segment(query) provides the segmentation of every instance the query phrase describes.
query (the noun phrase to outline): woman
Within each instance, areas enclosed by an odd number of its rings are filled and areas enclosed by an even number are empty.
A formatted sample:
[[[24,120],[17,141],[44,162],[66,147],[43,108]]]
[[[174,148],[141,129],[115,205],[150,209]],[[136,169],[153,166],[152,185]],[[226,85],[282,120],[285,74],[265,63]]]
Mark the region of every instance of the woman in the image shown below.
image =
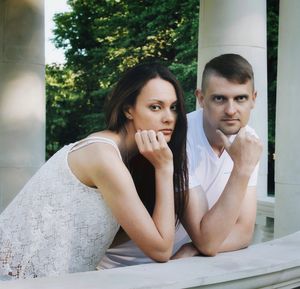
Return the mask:
[[[185,197],[184,192],[187,186],[187,178],[185,144],[187,128],[183,102],[183,94],[178,82],[168,69],[158,64],[141,64],[125,73],[109,97],[107,110],[108,130],[94,133],[82,140],[64,147],[43,165],[0,216],[0,275],[8,275],[17,278],[39,277],[67,273],[94,270],[112,241],[120,225],[134,242],[152,259],[163,262],[169,260],[172,250],[175,227],[175,218],[180,219],[185,205]],[[154,200],[152,204],[142,202],[135,187],[136,172],[150,171],[154,174],[147,175],[145,179],[153,175],[154,179],[144,182],[136,181],[138,190],[145,190],[153,195],[149,200]],[[154,183],[155,187],[153,192],[144,187],[149,183]],[[133,161],[138,155],[142,155],[144,163]]]

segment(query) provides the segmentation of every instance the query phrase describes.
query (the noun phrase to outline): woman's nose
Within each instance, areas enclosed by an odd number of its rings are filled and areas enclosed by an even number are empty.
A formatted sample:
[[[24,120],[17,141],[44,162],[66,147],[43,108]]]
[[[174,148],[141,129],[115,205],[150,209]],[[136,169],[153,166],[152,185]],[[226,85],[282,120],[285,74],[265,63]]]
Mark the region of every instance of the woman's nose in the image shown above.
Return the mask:
[[[167,109],[164,111],[163,118],[163,122],[171,122],[175,121],[176,117],[176,116],[174,111],[169,109]]]

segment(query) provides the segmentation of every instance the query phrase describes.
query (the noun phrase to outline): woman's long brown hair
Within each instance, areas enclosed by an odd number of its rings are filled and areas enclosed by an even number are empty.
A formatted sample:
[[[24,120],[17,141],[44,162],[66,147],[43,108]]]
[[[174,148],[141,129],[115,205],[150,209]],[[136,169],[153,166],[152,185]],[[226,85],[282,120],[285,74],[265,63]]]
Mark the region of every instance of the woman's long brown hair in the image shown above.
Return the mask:
[[[125,130],[125,124],[128,121],[124,113],[125,108],[134,105],[141,90],[149,80],[158,77],[171,83],[176,91],[177,101],[177,119],[174,131],[171,139],[168,144],[173,154],[174,170],[174,195],[175,203],[176,223],[182,219],[187,200],[188,177],[186,147],[187,122],[184,104],[184,96],[183,91],[178,81],[168,68],[161,64],[157,63],[144,63],[136,66],[127,71],[119,81],[109,96],[107,101],[106,110],[106,114],[107,128],[112,131],[120,132]],[[155,204],[155,179],[154,168],[149,161],[139,154],[127,162],[127,165],[133,178],[137,191],[142,201],[151,215]]]

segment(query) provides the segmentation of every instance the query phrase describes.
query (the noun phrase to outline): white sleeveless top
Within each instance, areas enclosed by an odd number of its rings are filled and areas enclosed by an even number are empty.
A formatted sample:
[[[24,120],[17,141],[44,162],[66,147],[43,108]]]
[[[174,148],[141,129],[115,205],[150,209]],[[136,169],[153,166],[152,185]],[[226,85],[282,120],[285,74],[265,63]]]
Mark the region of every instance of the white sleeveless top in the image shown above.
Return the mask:
[[[94,270],[110,245],[119,228],[119,226],[110,209],[105,203],[101,193],[97,190],[89,187],[80,182],[71,171],[68,165],[67,159],[69,152],[95,142],[107,143],[113,146],[121,157],[118,147],[111,139],[98,137],[90,137],[75,143],[65,146],[52,156],[37,172],[28,182],[21,191],[0,215],[0,276],[0,280],[5,279],[5,275],[14,278],[27,278],[56,275],[67,273]]]

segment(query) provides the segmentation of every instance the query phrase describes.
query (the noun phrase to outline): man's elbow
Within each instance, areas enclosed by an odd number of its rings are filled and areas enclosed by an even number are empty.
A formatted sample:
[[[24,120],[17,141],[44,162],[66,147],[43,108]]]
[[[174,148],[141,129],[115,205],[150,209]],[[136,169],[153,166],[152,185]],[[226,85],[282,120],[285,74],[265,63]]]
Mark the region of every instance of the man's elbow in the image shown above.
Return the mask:
[[[255,228],[254,224],[249,224],[248,227],[247,225],[241,235],[241,247],[240,249],[248,247],[252,243],[254,235],[254,228]]]
[[[240,249],[246,248],[251,245],[251,244],[253,240],[253,232],[254,231],[245,233],[243,240],[241,243],[241,247]]]
[[[200,244],[195,244],[195,246],[200,253],[200,254],[208,257],[212,257],[217,255],[218,253],[218,248],[215,246],[214,246],[207,244],[206,245]]]

